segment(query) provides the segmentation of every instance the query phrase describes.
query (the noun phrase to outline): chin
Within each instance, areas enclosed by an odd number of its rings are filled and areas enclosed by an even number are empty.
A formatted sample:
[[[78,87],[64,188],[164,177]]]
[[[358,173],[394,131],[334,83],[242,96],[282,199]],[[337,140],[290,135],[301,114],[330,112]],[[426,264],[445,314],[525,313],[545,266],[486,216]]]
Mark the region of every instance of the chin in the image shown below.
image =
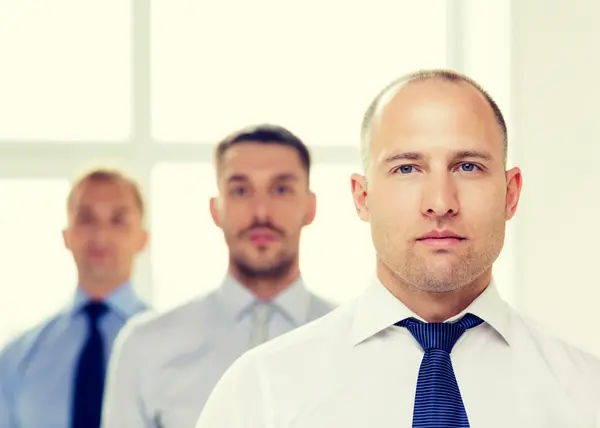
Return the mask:
[[[277,260],[274,255],[267,252],[252,251],[244,254],[238,260],[245,265],[251,268],[256,269],[262,269],[269,268],[277,264]]]

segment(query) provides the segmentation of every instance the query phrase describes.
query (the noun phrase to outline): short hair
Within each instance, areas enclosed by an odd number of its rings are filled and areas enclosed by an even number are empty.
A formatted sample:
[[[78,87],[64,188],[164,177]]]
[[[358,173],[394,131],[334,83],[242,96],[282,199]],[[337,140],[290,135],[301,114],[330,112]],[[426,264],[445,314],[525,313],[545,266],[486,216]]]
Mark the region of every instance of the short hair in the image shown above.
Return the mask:
[[[478,91],[485,99],[491,108],[503,138],[504,148],[504,162],[506,162],[508,139],[508,132],[506,123],[500,108],[491,96],[477,82],[463,74],[451,70],[443,69],[432,69],[428,70],[421,70],[407,74],[393,81],[386,86],[377,94],[368,107],[364,115],[361,128],[361,156],[365,170],[369,167],[369,150],[373,123],[382,106],[403,87],[412,83],[431,79],[454,83],[465,83]]]
[[[236,145],[246,143],[255,143],[269,145],[277,145],[289,147],[296,151],[303,167],[309,176],[310,175],[311,163],[311,155],[309,150],[302,140],[290,131],[282,126],[269,124],[260,124],[246,127],[234,132],[218,143],[215,152],[215,162],[217,171],[224,154],[231,148]]]
[[[133,193],[136,205],[138,208],[142,217],[145,215],[145,202],[139,184],[132,178],[119,170],[107,168],[95,168],[80,175],[74,182],[67,199],[67,210],[71,208],[76,191],[85,183],[94,182],[118,182],[123,183],[130,187]]]

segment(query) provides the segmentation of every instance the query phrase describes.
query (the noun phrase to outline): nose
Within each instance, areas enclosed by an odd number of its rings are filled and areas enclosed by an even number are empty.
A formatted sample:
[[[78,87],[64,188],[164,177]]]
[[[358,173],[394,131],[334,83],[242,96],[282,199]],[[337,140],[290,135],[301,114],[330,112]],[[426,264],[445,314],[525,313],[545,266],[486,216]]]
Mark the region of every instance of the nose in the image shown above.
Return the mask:
[[[101,245],[105,244],[110,241],[111,226],[103,223],[99,223],[94,227],[92,236],[93,240],[97,245]]]
[[[423,214],[429,217],[434,218],[452,217],[458,214],[460,210],[456,186],[451,177],[445,175],[441,175],[437,177],[430,177],[425,186],[422,199],[421,210]]]
[[[256,196],[252,201],[252,209],[254,216],[257,221],[262,222],[269,220],[270,205],[270,201],[268,197],[260,195],[256,195]]]

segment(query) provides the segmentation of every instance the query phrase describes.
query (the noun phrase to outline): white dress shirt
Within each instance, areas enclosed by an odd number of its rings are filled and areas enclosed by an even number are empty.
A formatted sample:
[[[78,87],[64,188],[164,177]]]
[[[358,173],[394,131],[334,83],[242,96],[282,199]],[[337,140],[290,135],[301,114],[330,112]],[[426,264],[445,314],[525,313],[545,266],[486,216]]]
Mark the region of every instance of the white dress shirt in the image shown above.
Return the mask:
[[[360,296],[318,320],[248,352],[233,364],[215,387],[195,428],[365,428],[411,428],[418,372],[424,353],[409,331],[393,324],[408,317],[419,318],[391,294],[378,280]],[[584,428],[599,427],[598,418],[600,407],[600,362],[548,334],[533,322],[518,314],[501,299],[493,283],[465,311],[448,321],[452,321],[469,312],[483,319],[484,323],[467,331],[456,344],[450,355],[471,428]]]
[[[212,388],[231,363],[253,346],[253,341],[273,338],[328,313],[334,306],[307,291],[300,279],[268,303],[268,310],[260,310],[260,325],[253,325],[255,306],[260,304],[252,293],[228,275],[220,288],[211,293],[163,314],[148,314],[132,319],[117,338],[110,363],[105,394],[102,427],[107,428],[192,428]]]

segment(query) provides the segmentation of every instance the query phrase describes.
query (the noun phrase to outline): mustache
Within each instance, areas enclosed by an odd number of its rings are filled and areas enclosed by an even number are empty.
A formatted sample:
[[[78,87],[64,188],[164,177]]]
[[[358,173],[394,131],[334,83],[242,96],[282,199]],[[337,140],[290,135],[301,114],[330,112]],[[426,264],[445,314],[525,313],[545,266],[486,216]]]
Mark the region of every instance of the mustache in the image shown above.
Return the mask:
[[[250,226],[242,231],[239,235],[241,237],[245,235],[250,233],[256,229],[266,229],[270,230],[276,234],[282,236],[286,235],[284,231],[268,221],[264,222],[255,222]]]

